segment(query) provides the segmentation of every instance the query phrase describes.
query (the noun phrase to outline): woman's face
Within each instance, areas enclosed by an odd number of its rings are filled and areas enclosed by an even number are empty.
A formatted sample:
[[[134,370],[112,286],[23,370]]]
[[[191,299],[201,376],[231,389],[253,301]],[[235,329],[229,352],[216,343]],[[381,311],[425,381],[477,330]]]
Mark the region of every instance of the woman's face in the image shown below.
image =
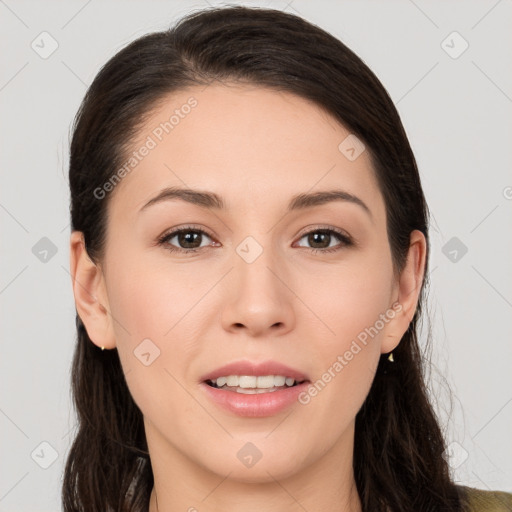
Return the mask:
[[[107,311],[104,329],[86,326],[95,344],[117,347],[131,395],[143,413],[153,464],[165,467],[179,463],[250,483],[289,476],[318,462],[321,458],[332,457],[333,467],[352,457],[354,419],[368,394],[381,353],[394,349],[408,325],[400,300],[400,284],[394,277],[386,227],[385,206],[367,153],[346,129],[312,103],[296,96],[253,86],[212,85],[174,93],[148,116],[127,159],[133,157],[113,191],[105,185],[109,201],[106,252],[103,264],[104,295],[99,294]],[[254,374],[292,376],[308,381],[299,386],[254,394],[213,388],[203,381],[208,376],[250,375]],[[189,194],[155,198],[168,188],[215,194],[223,204]],[[289,369],[266,367],[215,371],[229,363],[277,363]],[[282,380],[259,379],[261,384],[282,386]],[[252,387],[258,380],[240,379],[240,384]],[[317,201],[320,192],[338,192]],[[184,228],[182,235],[170,232]]]

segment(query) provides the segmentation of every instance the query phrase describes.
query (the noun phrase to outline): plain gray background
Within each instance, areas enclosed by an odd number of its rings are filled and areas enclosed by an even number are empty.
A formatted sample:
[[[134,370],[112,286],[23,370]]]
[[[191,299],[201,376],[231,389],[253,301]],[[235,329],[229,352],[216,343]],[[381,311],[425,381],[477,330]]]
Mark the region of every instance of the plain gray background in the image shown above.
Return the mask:
[[[512,388],[511,384],[512,230],[511,115],[512,111],[511,0],[459,2],[411,1],[296,1],[288,2],[237,2],[245,5],[273,7],[300,15],[332,33],[356,52],[380,78],[397,106],[417,158],[427,199],[432,212],[429,315],[424,331],[432,330],[434,349],[431,393],[437,398],[439,414],[445,423],[450,450],[447,454],[456,480],[474,487],[512,491]],[[0,214],[2,237],[0,288],[1,319],[1,373],[0,426],[2,430],[0,496],[0,512],[60,511],[60,489],[64,460],[70,445],[75,422],[70,403],[70,365],[75,342],[74,303],[69,272],[69,204],[67,170],[70,125],[88,85],[104,63],[128,42],[150,31],[164,29],[189,11],[223,3],[211,2],[142,1],[120,2],[100,0],[48,2],[0,0],[0,35],[2,47],[0,74],[1,144],[1,177]],[[444,379],[453,391],[452,411]],[[51,55],[44,54],[59,45]]]

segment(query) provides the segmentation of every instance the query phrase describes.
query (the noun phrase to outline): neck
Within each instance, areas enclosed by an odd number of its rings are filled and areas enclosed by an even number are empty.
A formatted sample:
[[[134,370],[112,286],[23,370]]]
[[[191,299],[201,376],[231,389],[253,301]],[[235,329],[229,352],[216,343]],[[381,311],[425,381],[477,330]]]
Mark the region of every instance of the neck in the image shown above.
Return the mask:
[[[343,512],[362,512],[361,504],[355,482],[352,466],[354,424],[331,449],[308,466],[300,468],[300,460],[296,464],[298,471],[285,476],[272,475],[272,471],[267,471],[268,478],[263,481],[251,482],[230,478],[230,473],[223,475],[216,474],[190,460],[176,448],[167,446],[165,450],[161,450],[161,446],[147,429],[147,436],[154,478],[154,486],[150,497],[149,512],[173,512],[177,511],[200,512],[259,512],[263,509],[267,512],[299,512],[317,510]]]

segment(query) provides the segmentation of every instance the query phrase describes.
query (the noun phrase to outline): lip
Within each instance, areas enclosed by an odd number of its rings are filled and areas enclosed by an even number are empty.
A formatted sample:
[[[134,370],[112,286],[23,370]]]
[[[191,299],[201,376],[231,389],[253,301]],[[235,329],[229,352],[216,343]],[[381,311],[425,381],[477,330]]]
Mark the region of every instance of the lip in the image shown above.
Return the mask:
[[[298,401],[298,397],[300,393],[306,390],[310,383],[309,381],[305,381],[292,387],[276,391],[257,394],[244,394],[212,387],[205,382],[201,382],[200,386],[206,396],[222,408],[227,411],[243,417],[263,417],[275,415],[289,407],[294,403]]]
[[[274,375],[279,375],[293,378],[298,382],[308,380],[307,376],[298,370],[287,366],[278,362],[270,360],[258,362],[242,360],[230,363],[214,370],[202,376],[200,380],[204,382],[207,380],[212,380],[222,376],[237,375],[261,376]]]
[[[270,360],[258,362],[244,360],[240,360],[222,366],[202,376],[200,386],[208,398],[225,410],[240,416],[249,417],[262,417],[275,415],[298,401],[298,395],[307,388],[310,382],[307,375],[298,370],[278,362]],[[279,375],[292,378],[301,383],[291,387],[286,387],[277,391],[254,394],[245,394],[209,386],[205,381],[228,375],[245,375],[256,376]]]

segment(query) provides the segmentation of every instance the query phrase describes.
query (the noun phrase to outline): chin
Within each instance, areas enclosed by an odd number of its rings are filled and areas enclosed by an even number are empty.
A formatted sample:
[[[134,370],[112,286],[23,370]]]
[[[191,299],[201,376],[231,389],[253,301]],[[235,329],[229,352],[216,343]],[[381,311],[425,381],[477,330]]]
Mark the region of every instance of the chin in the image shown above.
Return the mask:
[[[272,482],[288,478],[298,472],[300,468],[298,462],[299,459],[296,450],[290,449],[287,455],[275,453],[277,452],[268,447],[258,452],[249,442],[240,444],[241,448],[237,448],[234,457],[226,457],[225,453],[230,451],[229,449],[220,457],[214,461],[209,461],[206,465],[212,471],[220,475],[225,476],[229,474],[229,479],[240,483],[255,484],[260,484]],[[269,452],[269,456],[265,456],[265,451]],[[249,459],[252,453],[253,460]]]

